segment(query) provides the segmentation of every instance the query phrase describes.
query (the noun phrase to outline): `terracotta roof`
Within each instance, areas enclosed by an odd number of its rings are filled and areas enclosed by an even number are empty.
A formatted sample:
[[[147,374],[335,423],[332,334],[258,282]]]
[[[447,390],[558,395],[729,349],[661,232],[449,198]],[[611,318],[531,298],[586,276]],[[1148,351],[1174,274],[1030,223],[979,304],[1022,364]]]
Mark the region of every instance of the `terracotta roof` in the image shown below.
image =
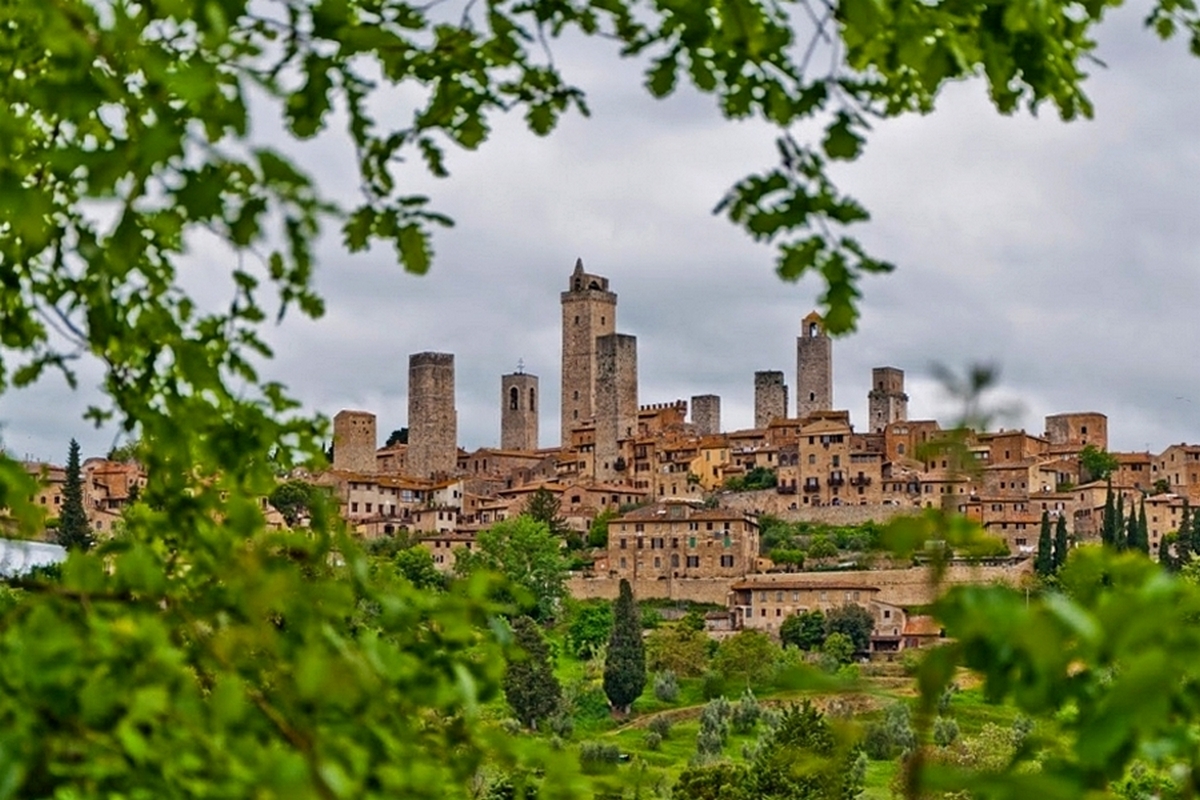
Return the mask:
[[[907,618],[906,624],[904,630],[904,635],[909,636],[940,636],[942,631],[942,626],[934,617],[926,615],[915,615]]]
[[[769,576],[750,576],[731,585],[732,590],[819,590],[881,592],[879,587],[845,583],[839,583],[818,578],[803,578],[791,573],[778,580],[771,580]]]

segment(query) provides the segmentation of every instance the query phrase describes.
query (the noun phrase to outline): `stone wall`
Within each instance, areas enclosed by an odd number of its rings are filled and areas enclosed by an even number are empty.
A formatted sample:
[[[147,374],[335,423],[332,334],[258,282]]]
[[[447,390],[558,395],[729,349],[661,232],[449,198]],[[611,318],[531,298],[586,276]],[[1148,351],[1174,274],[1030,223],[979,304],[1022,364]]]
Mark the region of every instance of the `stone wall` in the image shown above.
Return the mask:
[[[618,476],[616,463],[620,453],[617,441],[637,435],[638,403],[636,336],[613,333],[596,339],[595,435],[594,468],[596,479],[604,483],[614,481]]]
[[[791,522],[802,521],[838,525],[858,525],[870,521],[882,523],[898,515],[919,513],[921,509],[913,506],[905,506],[874,504],[868,505],[807,506],[797,503],[797,494],[782,494],[772,489],[752,492],[724,493],[719,495],[722,506],[752,513],[766,513]],[[797,504],[797,508],[791,508],[791,504]]]
[[[734,579],[724,578],[649,580],[638,580],[631,583],[635,597],[642,599],[671,599],[727,605],[732,584],[754,583],[756,591],[760,586],[768,591],[773,583],[795,584],[801,582],[816,588],[826,585],[844,588],[859,587],[880,589],[876,600],[910,608],[929,604],[949,587],[967,584],[1004,584],[1016,586],[1032,572],[1032,559],[1027,559],[1014,565],[993,566],[956,564],[947,568],[939,585],[931,583],[931,570],[925,567],[898,569],[851,571],[820,571],[760,574]],[[568,589],[575,599],[616,599],[620,582],[615,578],[574,576],[568,581]]]
[[[696,427],[697,433],[702,436],[719,434],[721,430],[720,423],[720,396],[710,394],[691,397],[691,421]]]

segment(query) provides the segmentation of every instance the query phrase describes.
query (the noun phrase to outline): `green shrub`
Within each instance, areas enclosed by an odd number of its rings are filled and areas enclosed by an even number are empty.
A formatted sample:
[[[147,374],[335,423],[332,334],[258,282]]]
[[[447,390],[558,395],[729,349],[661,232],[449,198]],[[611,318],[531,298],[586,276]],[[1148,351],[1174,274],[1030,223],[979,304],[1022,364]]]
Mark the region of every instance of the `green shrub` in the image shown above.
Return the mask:
[[[955,720],[938,716],[935,720],[933,728],[933,740],[935,744],[942,747],[946,747],[954,743],[959,737],[959,728]]]
[[[663,741],[662,736],[652,731],[646,733],[644,740],[645,745],[648,750],[655,751],[659,750]]]
[[[725,682],[722,675],[714,670],[708,670],[704,675],[702,679],[701,692],[704,699],[709,700],[722,696],[725,688]]]
[[[731,720],[733,731],[740,733],[748,733],[755,728],[761,716],[761,707],[752,691],[748,687],[732,711]]]
[[[669,737],[672,724],[670,718],[661,714],[652,718],[647,726],[649,730],[659,735],[661,740],[665,740]]]
[[[678,699],[679,687],[675,674],[670,670],[665,670],[657,675],[655,678],[653,691],[656,698],[662,702],[667,703],[673,703]]]
[[[592,741],[581,743],[579,753],[581,764],[616,764],[620,758],[620,750],[616,745]]]

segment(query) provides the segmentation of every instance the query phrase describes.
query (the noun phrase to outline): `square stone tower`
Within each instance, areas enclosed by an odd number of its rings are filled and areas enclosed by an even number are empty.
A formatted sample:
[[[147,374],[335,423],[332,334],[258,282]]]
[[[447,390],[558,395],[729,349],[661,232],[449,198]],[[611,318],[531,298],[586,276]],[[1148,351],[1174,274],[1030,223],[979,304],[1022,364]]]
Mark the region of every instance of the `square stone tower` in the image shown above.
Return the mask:
[[[374,473],[376,469],[377,425],[376,415],[366,411],[342,410],[334,417],[333,469],[362,473]]]
[[[710,394],[691,397],[691,421],[696,427],[698,433],[703,436],[719,434],[721,430],[720,425],[720,396]],[[786,409],[786,400],[784,405]]]
[[[636,336],[615,333],[597,338],[597,357],[595,419],[595,473],[597,481],[610,482],[624,478],[622,471],[617,469],[620,452],[618,441],[636,435],[639,409],[638,400]]]
[[[540,399],[537,376],[525,373],[519,369],[514,373],[502,376],[501,397],[501,448],[505,450],[534,451],[538,446],[538,411]]]
[[[802,320],[801,333],[797,340],[797,416],[802,419],[814,411],[832,410],[832,344],[823,327],[823,318],[814,310]]]
[[[788,405],[787,390],[784,380],[784,373],[780,371],[757,371],[755,375],[755,428],[767,428],[773,419],[786,418]]]
[[[891,367],[878,367],[872,369],[872,387],[868,394],[869,408],[869,416],[871,431],[875,433],[882,433],[890,423],[906,421],[908,397],[904,390],[904,371]]]
[[[435,474],[453,474],[457,468],[457,419],[455,403],[454,355],[445,353],[425,352],[410,355],[408,396],[409,402],[408,418],[409,436],[406,456],[408,474],[426,479]]]
[[[607,278],[586,273],[579,258],[569,279],[568,290],[561,294],[562,319],[562,382],[561,405],[561,440],[564,447],[569,446],[571,429],[593,419],[596,389],[597,361],[597,338],[615,333],[617,295],[608,289],[609,283]]]

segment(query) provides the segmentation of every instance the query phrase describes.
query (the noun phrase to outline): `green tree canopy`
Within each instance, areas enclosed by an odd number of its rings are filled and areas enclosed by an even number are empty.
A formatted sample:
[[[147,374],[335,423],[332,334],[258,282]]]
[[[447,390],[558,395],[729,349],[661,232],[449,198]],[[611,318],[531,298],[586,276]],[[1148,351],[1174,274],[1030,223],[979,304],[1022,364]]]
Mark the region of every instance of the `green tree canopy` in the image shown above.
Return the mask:
[[[645,639],[647,669],[655,672],[670,671],[680,677],[697,677],[703,674],[707,668],[709,660],[709,637],[704,632],[683,626],[661,626],[653,631]]]
[[[748,685],[761,684],[770,678],[774,672],[779,649],[767,634],[757,630],[745,629],[721,641],[712,662],[713,668],[727,681]]]
[[[828,610],[825,617],[825,627],[827,635],[836,632],[845,634],[850,640],[857,652],[864,652],[870,650],[870,638],[874,629],[875,621],[871,613],[864,607],[852,604],[848,604]]]
[[[1079,461],[1083,474],[1080,478],[1085,482],[1109,479],[1112,473],[1120,466],[1116,457],[1092,444],[1084,445],[1079,455]]]
[[[613,608],[611,603],[603,600],[595,600],[576,604],[571,612],[567,635],[572,650],[578,658],[589,658],[608,642],[613,626]]]
[[[526,616],[520,616],[511,621],[514,637],[519,650],[509,656],[502,682],[506,699],[516,718],[529,728],[536,730],[538,722],[552,716],[558,709],[561,702],[561,687],[554,673],[549,649],[536,622]]]
[[[1050,575],[1054,570],[1054,554],[1053,539],[1048,511],[1044,510],[1042,516],[1036,556],[1034,567],[1037,575],[1043,577]]]
[[[479,533],[473,550],[459,550],[455,564],[456,573],[466,576],[484,569],[504,576],[516,593],[512,598],[523,607],[531,609],[535,619],[545,621],[554,618],[566,593],[568,566],[560,540],[553,536],[546,525],[527,516],[522,515],[496,523]]]
[[[317,488],[302,480],[289,480],[278,485],[268,497],[268,501],[283,517],[289,527],[296,527],[304,517],[308,515],[312,506],[320,500]]]
[[[825,616],[818,608],[813,610],[791,614],[780,626],[780,638],[783,645],[796,647],[802,650],[812,650],[820,647],[826,637],[825,628]]]
[[[62,492],[62,504],[55,536],[57,543],[69,550],[88,550],[94,545],[95,540],[85,508],[80,456],[80,448],[76,440],[72,438],[70,442]]]

